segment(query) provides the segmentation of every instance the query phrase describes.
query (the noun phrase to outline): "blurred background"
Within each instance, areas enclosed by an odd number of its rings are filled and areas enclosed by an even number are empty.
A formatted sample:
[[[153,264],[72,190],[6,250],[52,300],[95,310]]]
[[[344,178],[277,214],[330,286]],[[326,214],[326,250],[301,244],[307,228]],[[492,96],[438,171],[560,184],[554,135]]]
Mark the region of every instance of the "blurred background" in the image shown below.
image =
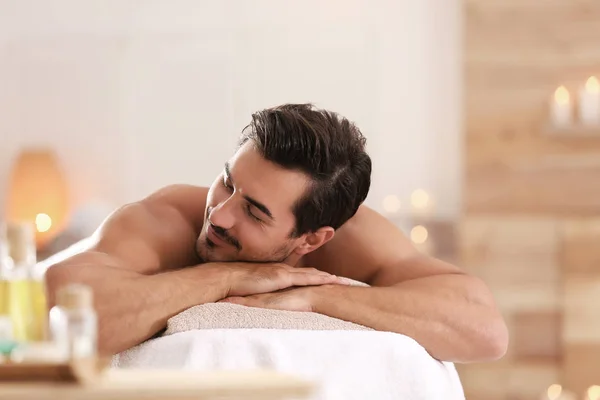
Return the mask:
[[[589,386],[600,381],[600,295],[600,83],[600,0],[382,0],[278,1],[274,0],[172,1],[54,1],[0,0],[0,205],[7,219],[28,219],[36,224],[40,260],[89,235],[116,206],[138,199],[172,182],[209,186],[233,152],[238,135],[254,111],[286,102],[309,102],[340,113],[357,123],[367,138],[374,167],[372,189],[366,203],[393,221],[424,251],[457,264],[488,282],[512,330],[509,354],[498,363],[458,366],[468,400],[557,399],[558,385],[582,395]]]

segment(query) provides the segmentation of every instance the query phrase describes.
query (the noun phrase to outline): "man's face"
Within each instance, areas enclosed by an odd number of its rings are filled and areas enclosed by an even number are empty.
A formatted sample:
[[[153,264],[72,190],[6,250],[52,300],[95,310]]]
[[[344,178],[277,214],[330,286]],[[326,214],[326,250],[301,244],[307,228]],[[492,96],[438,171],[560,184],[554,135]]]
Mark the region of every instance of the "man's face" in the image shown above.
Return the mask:
[[[200,257],[206,262],[246,261],[251,262],[285,262],[304,238],[290,238],[296,222],[293,212],[293,206],[306,190],[309,178],[301,172],[287,170],[266,160],[257,152],[250,141],[241,147],[226,165],[224,171],[216,178],[208,193],[204,224],[197,242],[197,250]]]

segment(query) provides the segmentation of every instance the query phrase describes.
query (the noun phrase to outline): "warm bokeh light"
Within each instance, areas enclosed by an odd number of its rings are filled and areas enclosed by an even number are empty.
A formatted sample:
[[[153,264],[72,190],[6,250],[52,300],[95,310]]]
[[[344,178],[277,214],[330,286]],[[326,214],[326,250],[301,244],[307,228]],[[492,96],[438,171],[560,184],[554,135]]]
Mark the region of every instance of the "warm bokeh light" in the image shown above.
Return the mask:
[[[69,202],[69,195],[67,178],[57,153],[52,148],[40,147],[28,147],[22,149],[15,160],[11,169],[7,193],[6,219],[10,221],[20,221],[34,225],[36,246],[40,250],[44,249],[66,226],[70,209]]]
[[[600,83],[596,77],[592,75],[587,81],[585,87],[587,92],[593,93],[595,94],[600,93]]]
[[[430,200],[430,196],[429,195],[425,190],[421,189],[417,189],[412,193],[411,198],[411,203],[413,207],[418,209],[422,209],[426,208],[429,204]]]
[[[386,212],[395,213],[399,211],[401,207],[401,202],[399,198],[397,196],[393,195],[387,195],[383,200],[383,207]]]
[[[556,102],[560,104],[568,104],[570,100],[570,95],[568,91],[565,86],[560,86],[555,92],[554,97]]]
[[[47,232],[51,228],[52,224],[52,220],[49,215],[48,215],[44,213],[38,213],[35,219],[35,223],[37,231],[43,233],[43,232]]]
[[[547,395],[549,400],[557,400],[560,396],[562,393],[562,386],[558,384],[554,384],[550,386],[549,386],[547,390]]]
[[[428,233],[427,229],[423,226],[419,225],[412,228],[410,235],[412,241],[417,244],[422,244],[426,242],[428,238]]]
[[[594,385],[590,387],[589,387],[587,391],[588,400],[600,400],[600,386],[598,385]]]

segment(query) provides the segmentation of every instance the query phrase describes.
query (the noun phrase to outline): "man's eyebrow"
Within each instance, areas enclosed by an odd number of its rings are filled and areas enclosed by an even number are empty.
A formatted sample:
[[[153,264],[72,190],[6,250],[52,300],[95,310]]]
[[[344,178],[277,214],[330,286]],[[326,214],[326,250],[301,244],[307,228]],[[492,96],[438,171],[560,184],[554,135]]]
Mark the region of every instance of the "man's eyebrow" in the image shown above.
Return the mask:
[[[275,220],[271,212],[268,207],[255,199],[247,195],[243,195],[243,198],[251,204],[258,209],[272,220]],[[229,162],[225,162],[225,173],[227,177],[233,186],[234,181],[231,175]]]
[[[257,208],[263,213],[268,216],[271,220],[275,220],[270,211],[265,205],[261,203],[247,195],[243,195],[244,199],[245,199],[255,207]]]
[[[225,165],[225,174],[226,176],[231,182],[233,185],[233,180],[231,176],[229,162],[226,162]]]

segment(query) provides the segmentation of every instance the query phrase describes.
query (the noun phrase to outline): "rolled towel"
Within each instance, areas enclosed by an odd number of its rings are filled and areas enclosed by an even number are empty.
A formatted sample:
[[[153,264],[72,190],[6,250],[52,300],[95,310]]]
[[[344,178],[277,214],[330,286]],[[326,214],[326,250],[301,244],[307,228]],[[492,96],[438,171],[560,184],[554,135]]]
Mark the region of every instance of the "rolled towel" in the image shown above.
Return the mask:
[[[228,303],[208,303],[192,307],[169,319],[164,336],[182,332],[199,329],[284,329],[307,330],[373,330],[367,327],[343,320],[312,312],[300,312],[258,308]],[[351,285],[369,287],[361,282],[351,281]]]

